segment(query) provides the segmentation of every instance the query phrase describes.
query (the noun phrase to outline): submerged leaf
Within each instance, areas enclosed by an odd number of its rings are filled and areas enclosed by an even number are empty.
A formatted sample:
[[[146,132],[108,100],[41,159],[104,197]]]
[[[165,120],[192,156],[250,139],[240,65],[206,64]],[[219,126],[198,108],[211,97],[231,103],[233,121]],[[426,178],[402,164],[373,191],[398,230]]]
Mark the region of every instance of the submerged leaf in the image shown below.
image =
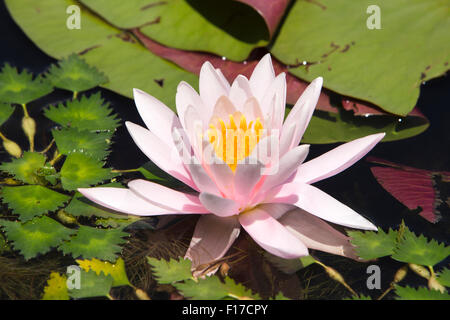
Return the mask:
[[[39,216],[45,213],[54,211],[60,207],[71,198],[70,197],[39,185],[24,185],[26,186],[3,187],[1,197],[3,202],[7,204],[11,208],[14,213],[20,215],[19,219],[23,222],[33,219],[35,216]]]
[[[20,73],[14,68],[8,64],[5,64],[0,73],[0,102],[4,102],[22,104],[26,104],[50,93],[53,89],[50,83],[40,77],[33,79],[33,75],[25,70]]]
[[[47,284],[44,288],[44,294],[41,300],[69,300],[68,288],[67,287],[67,277],[56,272],[52,272],[49,279],[47,280]]]
[[[58,107],[53,106],[44,111],[45,116],[55,122],[60,124],[64,127],[76,128],[80,130],[87,130],[93,132],[103,131],[114,132],[119,125],[119,121],[107,102],[102,99],[100,92],[88,96],[84,95],[79,99],[66,102],[66,107],[62,104],[58,105]]]
[[[174,282],[192,279],[191,265],[191,261],[187,259],[180,258],[179,260],[171,259],[167,261],[163,259],[159,260],[151,257],[147,257],[148,263],[153,267],[153,271],[156,277],[158,282],[164,284],[170,284]]]
[[[81,257],[85,259],[89,259],[96,258],[102,260],[106,260],[111,262],[115,262],[117,258],[117,254],[121,252],[122,248],[119,246],[127,242],[123,237],[127,237],[128,234],[119,229],[101,229],[84,226],[80,226],[76,235],[71,238],[70,241],[65,242],[58,248],[65,254],[70,254],[75,258]]]
[[[84,91],[90,89],[107,82],[108,78],[104,74],[88,64],[76,54],[72,54],[69,56],[59,61],[58,66],[54,64],[50,68],[48,72],[47,77],[52,84],[56,87],[76,92]]]
[[[351,238],[351,243],[356,246],[357,255],[361,258],[367,260],[375,259],[381,257],[391,255],[396,245],[397,232],[391,229],[390,228],[386,234],[382,229],[378,228],[378,232],[368,231],[363,232],[359,231],[346,231]]]
[[[39,153],[33,152],[24,152],[23,157],[16,159],[14,159],[10,162],[3,163],[0,165],[0,169],[7,172],[12,175],[17,179],[26,183],[31,184],[36,184],[39,182],[38,177],[38,170],[44,166],[45,162],[45,156]]]
[[[75,231],[64,226],[52,219],[46,216],[35,218],[32,220],[22,224],[22,223],[15,221],[0,220],[0,224],[7,235],[9,241],[12,241],[14,249],[19,250],[26,260],[33,258],[38,254],[42,254],[48,252],[51,248],[59,246],[64,240],[68,240]]]
[[[103,168],[103,163],[90,157],[87,155],[80,153],[72,153],[67,156],[61,169],[61,181],[64,189],[69,190],[75,190],[78,188],[88,187],[112,178],[115,176],[110,169]]]
[[[443,243],[439,243],[433,239],[429,240],[425,237],[423,235],[417,236],[406,227],[405,228],[401,238],[394,251],[392,258],[398,261],[426,266],[433,266],[446,258],[450,255],[450,246],[447,246]]]

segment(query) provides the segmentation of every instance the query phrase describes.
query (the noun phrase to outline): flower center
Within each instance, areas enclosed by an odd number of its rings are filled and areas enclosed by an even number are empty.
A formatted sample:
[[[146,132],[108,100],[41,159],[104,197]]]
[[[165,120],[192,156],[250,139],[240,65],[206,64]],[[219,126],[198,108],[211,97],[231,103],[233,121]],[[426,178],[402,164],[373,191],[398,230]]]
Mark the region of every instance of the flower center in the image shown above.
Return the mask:
[[[248,123],[244,115],[240,112],[235,112],[234,114],[230,114],[227,123],[221,118],[213,118],[209,125],[209,128],[207,132],[209,141],[213,145],[216,155],[229,165],[233,172],[234,172],[239,161],[243,160],[251,154],[254,148],[258,143],[263,132],[263,125],[260,120],[260,118],[256,118],[255,120]],[[238,126],[236,120],[238,120]]]

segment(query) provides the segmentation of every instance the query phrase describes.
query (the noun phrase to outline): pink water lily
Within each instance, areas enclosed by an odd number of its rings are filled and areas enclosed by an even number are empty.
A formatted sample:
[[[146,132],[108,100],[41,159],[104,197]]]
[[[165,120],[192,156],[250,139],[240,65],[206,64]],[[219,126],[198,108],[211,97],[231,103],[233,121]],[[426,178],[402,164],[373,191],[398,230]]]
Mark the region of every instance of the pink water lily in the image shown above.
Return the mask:
[[[155,164],[196,191],[192,193],[183,193],[139,178],[128,183],[128,188],[87,188],[78,190],[87,198],[105,207],[128,214],[146,216],[176,214],[201,214],[185,257],[192,259],[194,268],[223,257],[239,235],[241,227],[265,250],[282,258],[291,259],[308,255],[308,248],[354,258],[354,252],[347,236],[337,231],[325,221],[353,228],[377,230],[373,224],[353,210],[311,184],[339,173],[355,163],[368,152],[384,137],[384,133],[370,135],[344,144],[314,159],[305,162],[310,145],[299,145],[315,108],[322,86],[322,78],[315,79],[304,92],[284,121],[286,89],[285,73],[275,75],[269,53],[256,66],[249,80],[240,74],[230,86],[220,70],[205,62],[200,73],[199,94],[185,82],[179,83],[176,96],[176,105],[178,116],[159,100],[139,90],[134,90],[136,106],[148,129],[129,122],[125,123],[135,143]],[[235,134],[228,140],[230,130]]]

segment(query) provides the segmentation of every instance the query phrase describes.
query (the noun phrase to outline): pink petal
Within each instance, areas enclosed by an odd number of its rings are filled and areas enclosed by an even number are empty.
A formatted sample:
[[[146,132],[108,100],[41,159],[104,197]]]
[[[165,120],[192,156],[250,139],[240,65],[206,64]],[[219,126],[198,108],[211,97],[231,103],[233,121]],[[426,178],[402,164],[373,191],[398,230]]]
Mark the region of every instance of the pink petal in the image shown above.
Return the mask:
[[[263,101],[263,98],[266,91],[272,83],[275,78],[275,74],[272,63],[270,54],[266,54],[259,62],[254,69],[249,81],[251,89],[254,95],[259,101]]]
[[[290,112],[285,121],[283,127],[283,131],[281,136],[283,137],[284,133],[284,128],[287,128],[293,124],[296,124],[296,129],[293,135],[293,139],[289,148],[289,149],[299,144],[302,137],[309,123],[319,98],[322,86],[323,80],[321,77],[318,77],[307,87],[298,100]]]
[[[193,180],[196,185],[201,192],[205,192],[217,195],[220,195],[220,192],[215,183],[207,173],[204,169],[201,164],[195,163],[196,162],[195,158],[192,158],[190,163],[187,165]]]
[[[291,177],[295,172],[307,156],[309,149],[309,145],[302,145],[292,149],[283,156],[278,164],[278,170],[273,174],[267,175],[263,184],[259,192],[264,192],[278,185],[285,183],[287,179]]]
[[[234,114],[236,112],[236,108],[235,107],[229,98],[225,96],[221,96],[217,101],[214,107],[214,109],[212,118],[216,118],[215,117],[223,119],[226,121],[228,120],[230,114]],[[236,120],[239,121],[239,119]]]
[[[209,211],[204,208],[200,202],[197,196],[186,194],[146,180],[137,179],[129,182],[128,187],[135,193],[141,197],[157,206],[163,207],[170,211],[193,213],[209,213]]]
[[[178,116],[181,124],[185,123],[184,117],[186,110],[189,106],[193,106],[198,112],[202,119],[205,127],[207,126],[210,117],[211,111],[209,107],[205,106],[202,100],[198,94],[187,82],[181,81],[177,87],[176,100],[176,107]]]
[[[371,150],[385,135],[385,133],[379,133],[360,138],[339,146],[328,152],[301,165],[298,170],[297,174],[294,181],[306,183],[310,184],[330,177],[346,169],[359,160]]]
[[[226,88],[227,92],[231,91],[230,90],[230,84],[222,72],[220,68],[215,68],[216,72],[221,81],[223,86]]]
[[[308,249],[303,243],[268,213],[260,208],[257,207],[252,210],[239,215],[239,220],[242,226],[255,241],[264,249],[273,254],[286,259],[292,259],[308,255]]]
[[[148,130],[140,126],[130,122],[125,122],[127,128],[135,143],[146,156],[160,168],[169,174],[191,187],[195,189],[196,187],[183,165],[176,149],[167,145],[151,132]]]
[[[243,162],[237,165],[234,177],[234,189],[236,197],[242,203],[248,203],[250,199],[249,198],[253,191],[256,185],[259,181],[261,177],[261,169],[263,168],[263,164],[255,159],[248,156]]]
[[[247,122],[252,121],[253,121],[258,118],[259,118],[262,122],[264,118],[257,99],[254,97],[250,97],[250,98],[246,100],[246,101],[241,109],[241,111],[244,115],[246,118]]]
[[[240,234],[240,226],[237,217],[230,217],[224,218],[211,215],[202,215],[196,225],[193,236],[185,256],[192,261],[192,269],[204,264],[210,263],[223,257]]]
[[[309,248],[347,257],[357,260],[358,259],[354,250],[354,248],[349,241],[349,238],[332,227],[328,223],[301,209],[296,209],[288,212],[279,219],[279,222],[283,225],[299,239]]]
[[[274,219],[279,220],[285,213],[297,208],[294,205],[281,203],[265,203],[263,204],[259,204],[258,207],[259,208],[264,211],[271,215]]]
[[[182,128],[178,118],[175,113],[159,100],[148,94],[138,89],[133,89],[135,103],[139,113],[145,124],[149,130],[165,143],[168,145],[173,145],[172,133],[174,128]]]
[[[84,196],[90,200],[102,206],[112,210],[134,215],[147,216],[171,214],[182,214],[187,212],[178,212],[175,210],[170,210],[155,205],[145,200],[134,193],[130,190],[125,188],[99,187],[94,188],[79,188],[78,191]]]
[[[280,146],[279,148],[280,152],[280,156],[284,156],[291,148],[293,139],[294,139],[294,135],[296,128],[296,123],[292,123],[288,125],[283,125],[282,131],[280,139]]]
[[[215,154],[215,152],[212,146],[208,141],[203,144],[204,149],[203,154],[203,163],[208,174],[212,178],[219,189],[223,194],[229,197],[232,197],[234,193],[233,187],[234,185],[234,174],[230,167],[221,159],[218,158]]]
[[[292,182],[276,187],[268,192],[264,201],[266,203],[287,203],[292,204],[320,218],[330,222],[349,227],[367,230],[378,230],[373,224],[350,208],[319,189],[313,186],[304,183]]]
[[[249,81],[246,77],[242,75],[238,75],[233,82],[229,93],[229,97],[233,104],[240,110],[244,104],[249,98],[253,97],[253,94],[250,87]]]
[[[211,114],[213,106],[215,105],[219,97],[224,96],[222,95],[228,96],[228,92],[226,87],[224,86],[220,77],[211,63],[207,61],[202,66],[199,77],[199,86],[200,96],[203,101],[205,105],[209,110],[209,115]]]
[[[204,192],[200,194],[199,198],[204,207],[214,214],[220,217],[227,217],[238,214],[240,209],[239,203],[235,202],[234,200],[225,198]]]
[[[275,79],[264,94],[264,97],[261,102],[261,108],[265,119],[269,118],[273,120],[275,118],[280,118],[277,120],[282,122],[280,123],[276,123],[276,126],[272,126],[275,128],[281,129],[281,124],[284,119],[286,100],[286,77],[285,73],[280,73]],[[274,99],[277,95],[280,99]],[[273,104],[274,108],[271,108]]]

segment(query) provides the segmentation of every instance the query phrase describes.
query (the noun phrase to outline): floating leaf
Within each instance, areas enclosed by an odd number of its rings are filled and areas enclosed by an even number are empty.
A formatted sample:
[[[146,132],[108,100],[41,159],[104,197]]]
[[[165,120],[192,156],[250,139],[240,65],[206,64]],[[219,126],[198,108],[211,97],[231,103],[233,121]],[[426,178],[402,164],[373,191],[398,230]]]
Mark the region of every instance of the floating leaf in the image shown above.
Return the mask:
[[[14,111],[14,107],[7,103],[1,103],[0,101],[0,125],[7,121]]]
[[[94,258],[90,260],[76,260],[80,267],[87,272],[91,270],[95,272],[98,276],[102,273],[106,275],[110,275],[113,279],[112,287],[130,285],[128,278],[126,273],[124,260],[122,258],[118,258],[114,264],[106,261],[101,261]]]
[[[64,226],[52,219],[46,216],[42,216],[22,224],[22,223],[15,221],[0,220],[0,224],[6,233],[9,240],[13,242],[13,246],[15,250],[19,250],[26,260],[33,258],[38,254],[43,254],[49,251],[53,247],[59,246],[64,240],[68,240],[75,231]]]
[[[159,260],[151,257],[147,257],[147,261],[153,267],[153,271],[156,277],[158,282],[164,284],[171,284],[171,283],[188,279],[192,279],[191,265],[191,261],[187,259],[180,258],[179,260],[171,259],[167,261],[163,259]]]
[[[381,9],[381,29],[369,29],[367,23],[373,13],[365,14],[374,2],[366,0],[355,3],[344,0],[323,0],[319,1],[296,1],[290,10],[271,49],[272,53],[283,62],[291,66],[290,71],[301,78],[310,81],[319,76],[323,76],[325,87],[341,94],[372,102],[386,111],[400,115],[405,115],[412,110],[417,101],[421,82],[443,75],[448,68],[450,45],[447,32],[450,27],[448,16],[448,4],[438,0],[400,0],[396,1],[384,0],[377,1],[376,5]],[[387,49],[397,54],[386,54]]]
[[[122,237],[127,237],[128,234],[119,229],[101,229],[84,226],[80,226],[76,235],[72,237],[70,241],[65,242],[58,248],[65,254],[70,254],[75,258],[83,257],[85,259],[89,259],[96,258],[102,260],[107,260],[114,263],[117,258],[117,254],[121,252],[122,249],[120,245],[126,243],[126,240]]]
[[[53,106],[44,111],[45,116],[55,122],[60,124],[65,127],[76,128],[80,130],[86,130],[94,132],[102,131],[113,132],[119,125],[119,121],[108,104],[101,97],[100,91],[88,97],[84,95],[79,99],[66,102],[66,106],[61,104],[57,107]]]
[[[381,257],[391,255],[396,245],[397,232],[391,229],[390,228],[386,234],[382,229],[378,228],[378,232],[368,231],[364,232],[358,231],[346,231],[351,238],[351,243],[356,246],[357,255],[361,258],[367,260],[375,259]]]
[[[450,269],[446,268],[445,268],[438,273],[437,274],[438,278],[437,279],[439,283],[447,287],[450,287]]]
[[[105,83],[108,81],[107,77],[101,72],[96,69],[96,68],[89,65],[81,58],[76,54],[71,54],[71,55],[63,59],[58,62],[59,67],[55,65],[51,66],[48,72],[47,77],[52,84],[56,87],[76,92],[84,91]]]
[[[425,266],[433,266],[449,256],[450,254],[450,246],[447,246],[443,243],[439,243],[433,239],[429,241],[424,235],[417,236],[406,227],[404,229],[402,237],[394,250],[393,259],[403,262],[412,263]]]
[[[33,152],[24,152],[22,158],[14,159],[10,162],[4,163],[0,165],[0,170],[5,171],[12,175],[17,179],[26,183],[31,184],[35,184],[39,182],[38,175],[38,170],[44,166],[45,162],[45,156],[39,153]]]
[[[24,185],[26,186],[3,187],[1,196],[4,203],[7,203],[14,213],[19,215],[22,222],[30,220],[37,216],[41,215],[45,213],[54,211],[60,207],[71,198],[70,197],[39,185]]]
[[[347,97],[341,98],[344,110],[335,103],[337,94],[322,89],[317,105],[316,111],[303,138],[303,142],[310,143],[328,143],[348,141],[367,135],[382,132],[387,132],[383,141],[399,140],[419,134],[429,127],[429,121],[416,109],[403,119],[383,112],[375,107],[359,102]],[[226,78],[231,82],[239,73],[249,77],[258,60],[253,60],[242,63],[224,60],[219,57],[210,54],[179,50],[160,45],[137,30],[133,32],[151,52],[165,58],[194,73],[198,74],[204,61],[210,61],[216,68],[220,68]],[[287,94],[287,103],[294,104],[309,83],[295,77],[288,73],[289,69],[274,58],[273,62],[276,73],[286,72]],[[354,114],[363,115],[365,117],[354,117]]]
[[[12,17],[25,33],[39,48],[52,57],[60,59],[74,52],[80,53],[87,63],[103,71],[110,81],[103,86],[124,95],[132,97],[132,88],[139,88],[157,97],[168,105],[172,105],[178,83],[183,79],[194,84],[197,77],[148,52],[135,38],[125,31],[113,27],[101,19],[94,13],[81,5],[82,26],[79,30],[71,30],[65,27],[67,18],[66,9],[71,5],[80,5],[80,1],[68,0],[64,1],[44,0],[37,2],[33,0],[9,0],[5,2]],[[163,80],[162,86],[155,80]],[[119,13],[122,15],[126,14],[126,10]]]
[[[442,203],[439,197],[439,193],[435,187],[434,178],[440,176],[445,180],[450,180],[450,172],[436,172],[393,163],[385,160],[372,157],[368,157],[367,161],[388,166],[390,167],[372,167],[371,170],[373,174],[382,187],[398,200],[411,210],[419,208],[423,209],[418,214],[428,221],[434,223],[438,222],[441,218],[438,206]]]
[[[245,60],[255,47],[264,46],[268,43],[269,35],[264,21],[260,15],[250,7],[234,1],[218,1],[212,2],[208,0],[191,1],[181,0],[155,1],[134,0],[130,1],[94,0],[82,0],[81,2],[96,12],[117,27],[124,29],[140,27],[143,33],[159,42],[172,47],[188,50],[211,52],[232,60]]]
[[[109,142],[110,134],[107,132],[99,132],[97,133],[85,130],[79,130],[76,128],[65,128],[61,130],[52,130],[52,134],[55,140],[59,152],[65,155],[68,155],[72,153],[83,153],[97,160],[104,160],[109,153],[108,149],[110,145]]]
[[[49,279],[47,280],[47,284],[44,288],[44,294],[42,300],[69,300],[69,297],[67,285],[67,277],[56,272],[52,272]]]
[[[397,285],[395,286],[396,290],[395,293],[399,296],[396,300],[450,300],[450,295],[447,293],[442,293],[436,290],[431,290],[424,287],[420,287],[416,289],[409,287],[402,287]]]
[[[103,167],[103,163],[90,157],[87,155],[80,153],[72,153],[67,156],[61,169],[61,181],[64,189],[69,190],[75,190],[78,188],[88,187],[103,181],[115,177],[111,170]]]
[[[221,282],[219,278],[215,276],[211,276],[204,279],[198,279],[198,282],[190,280],[183,283],[175,283],[174,285],[185,297],[197,300],[215,300],[227,298],[240,299],[260,299],[259,295],[254,295],[250,290],[246,288],[241,284],[239,284],[230,278],[226,277],[224,282]]]
[[[98,274],[93,271],[86,272],[82,270],[80,273],[80,288],[74,288],[69,290],[70,297],[79,299],[81,298],[104,297],[109,296],[109,291],[111,290],[113,279],[110,275]]]
[[[26,104],[41,97],[50,93],[53,89],[49,82],[39,77],[33,80],[33,75],[25,70],[20,73],[13,67],[8,64],[5,64],[0,73],[0,101],[3,102],[23,104]]]

